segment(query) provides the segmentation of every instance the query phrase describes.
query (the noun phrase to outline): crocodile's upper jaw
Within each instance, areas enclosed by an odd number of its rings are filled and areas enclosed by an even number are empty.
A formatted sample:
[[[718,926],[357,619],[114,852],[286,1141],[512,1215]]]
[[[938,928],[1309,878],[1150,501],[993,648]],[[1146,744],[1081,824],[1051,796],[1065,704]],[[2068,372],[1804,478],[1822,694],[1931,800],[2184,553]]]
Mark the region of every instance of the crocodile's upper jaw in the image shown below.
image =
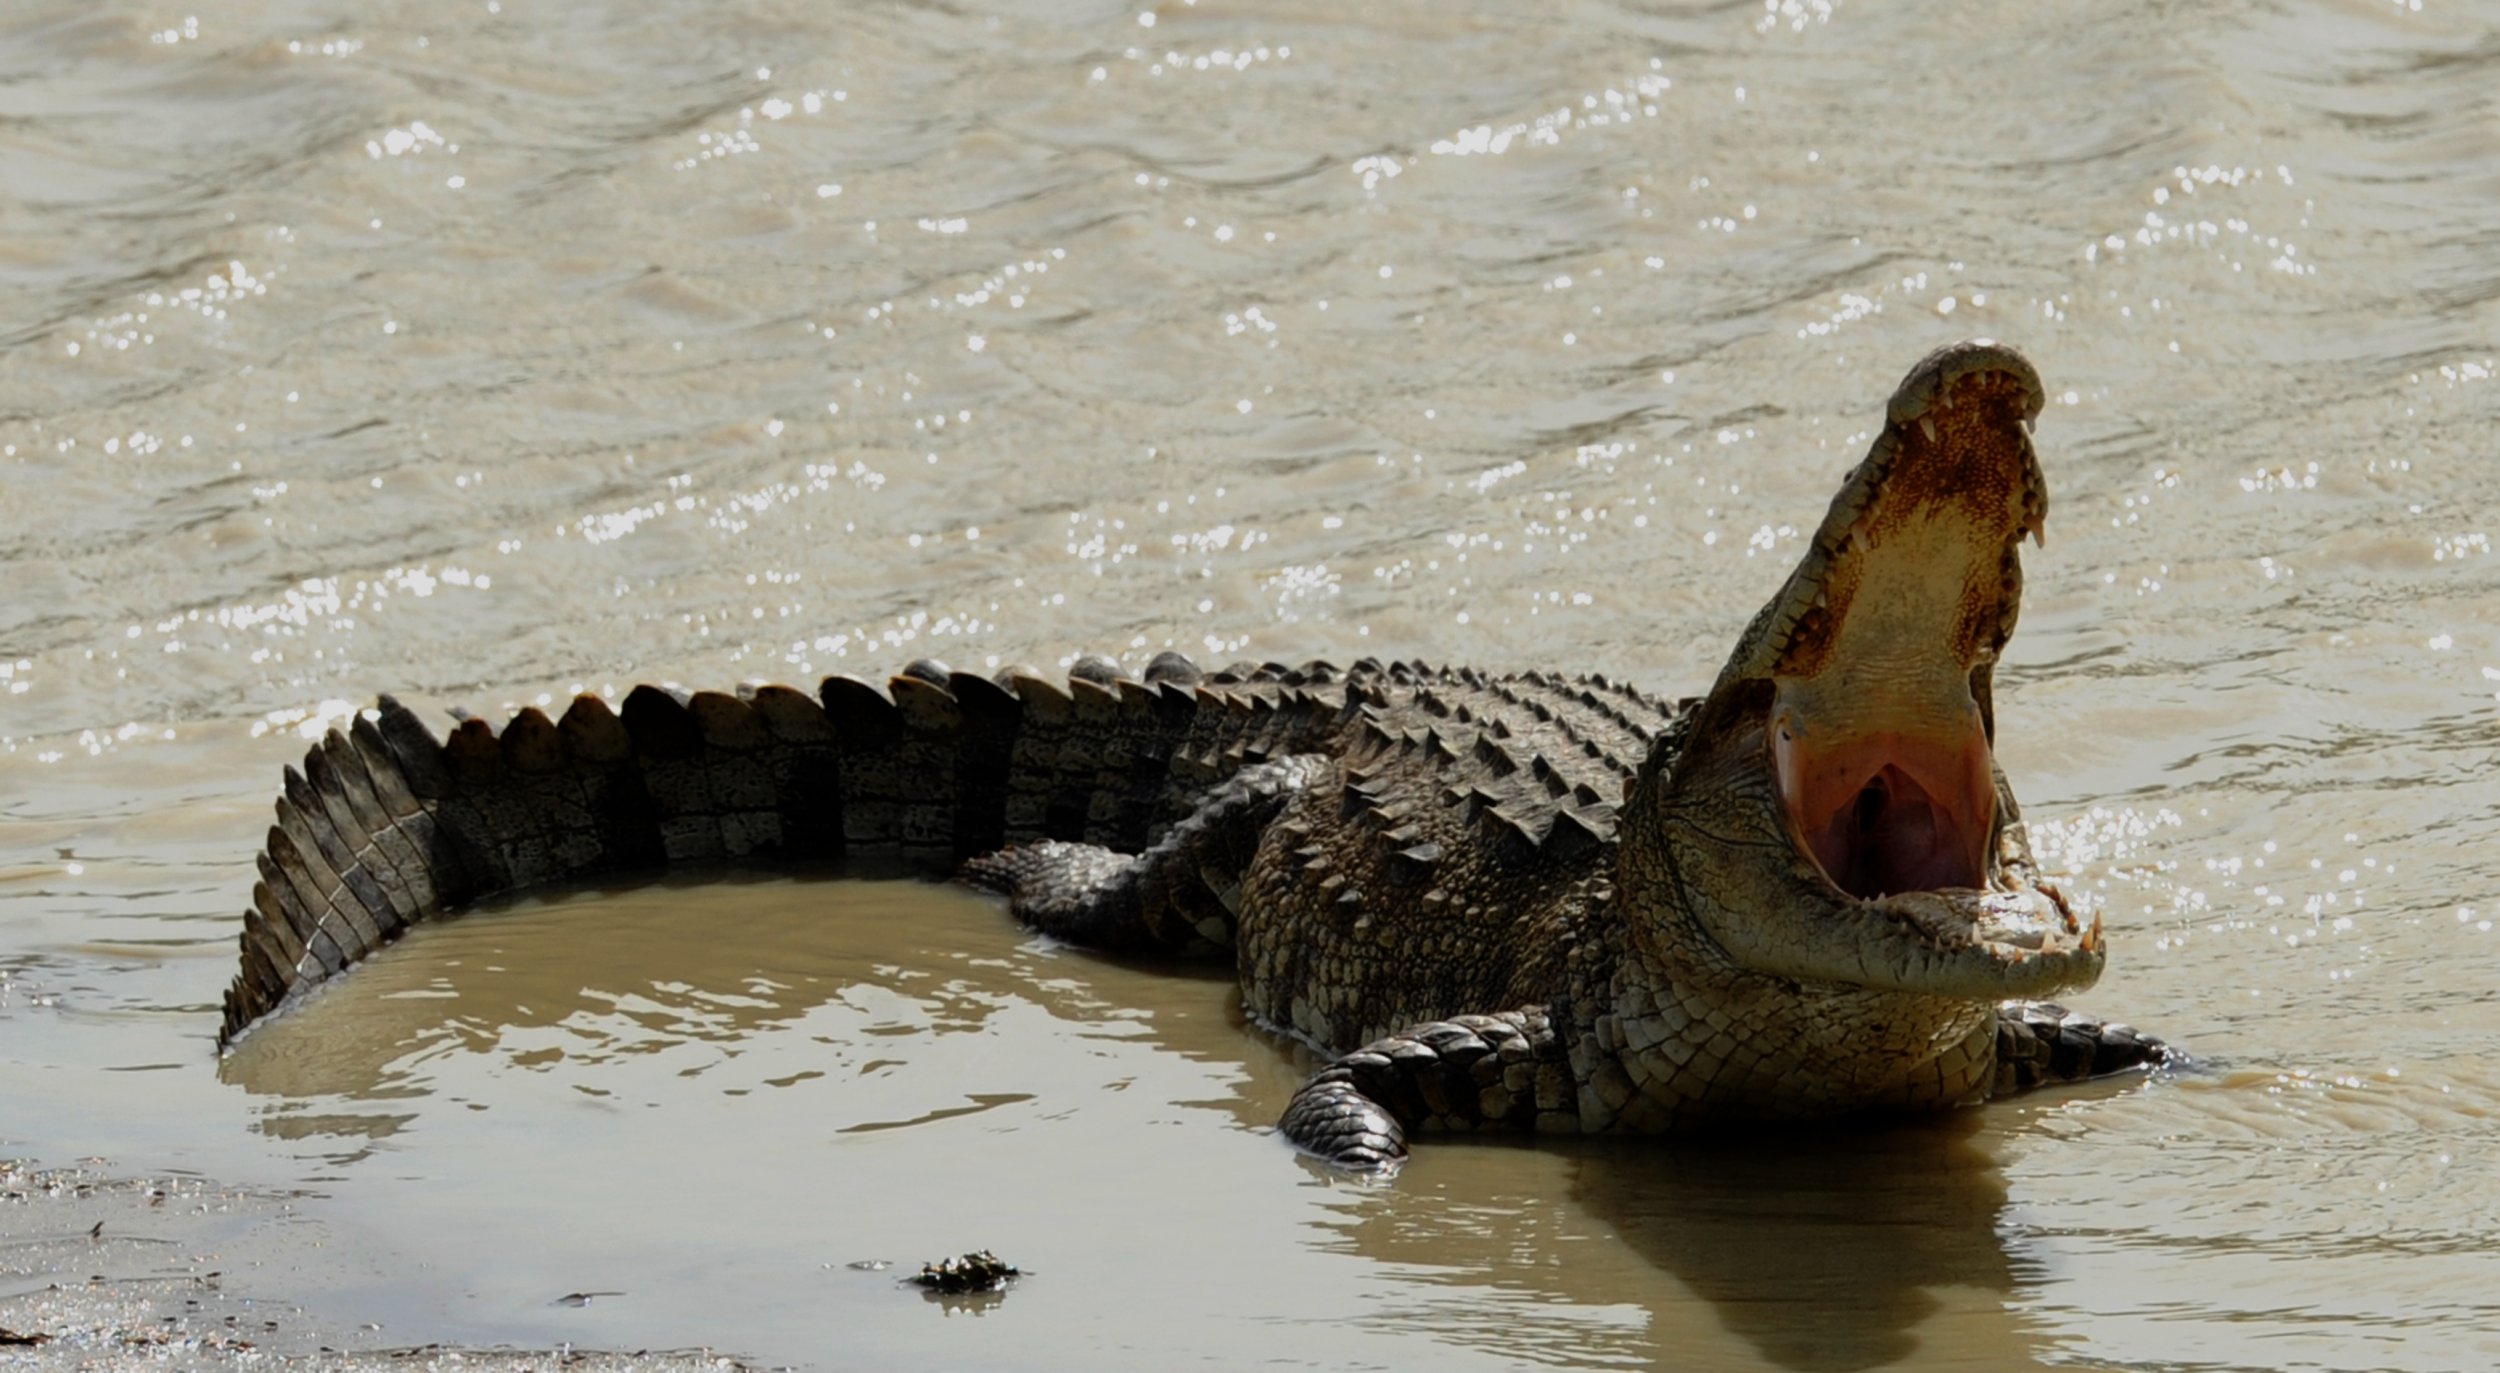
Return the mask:
[[[1701,712],[1660,804],[1707,833],[1699,844],[1661,836],[1687,852],[1676,867],[1704,879],[1679,899],[1736,962],[1773,975],[1898,991],[1984,997],[2041,995],[2089,984],[2102,964],[2097,925],[2081,929],[2056,892],[2010,877],[1999,862],[2003,828],[1993,759],[1989,675],[2019,611],[2021,539],[2041,536],[2047,495],[2026,428],[2043,401],[2037,373],[2014,351],[1981,341],[1943,350],[1917,365],[1893,398],[1885,430],[1845,483],[1798,567],[1747,631]]]
[[[2019,539],[2041,531],[2046,495],[2023,425],[2039,408],[2038,384],[2027,367],[1973,367],[2011,354],[1949,355],[1926,404],[1897,419],[1845,489],[1782,599],[1813,591],[1805,611],[1777,642],[1748,646],[1776,684],[1771,724],[1775,770],[1790,821],[1827,876],[1852,896],[1985,885],[1995,803],[1988,732],[1973,674],[1992,663],[2016,621],[2020,588]]]

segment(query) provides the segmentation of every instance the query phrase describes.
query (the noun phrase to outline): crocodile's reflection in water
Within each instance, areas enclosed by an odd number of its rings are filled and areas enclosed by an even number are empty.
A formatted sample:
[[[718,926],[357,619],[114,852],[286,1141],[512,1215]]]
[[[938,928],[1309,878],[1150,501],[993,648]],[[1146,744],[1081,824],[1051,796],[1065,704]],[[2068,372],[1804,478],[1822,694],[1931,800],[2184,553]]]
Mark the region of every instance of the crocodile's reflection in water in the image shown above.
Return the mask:
[[[1979,1112],[1910,1121],[1850,1121],[1797,1130],[1751,1132],[1694,1140],[1591,1141],[1566,1147],[1564,1193],[1581,1214],[1565,1219],[1551,1198],[1455,1204],[1485,1176],[1508,1172],[1517,1145],[1464,1146],[1436,1140],[1393,1191],[1345,1219],[1348,1247],[1382,1263],[1430,1266],[1456,1285],[1496,1284],[1548,1302],[1630,1301],[1646,1308],[1646,1319],[1611,1342],[1616,1359],[1657,1367],[1693,1366],[1723,1346],[1783,1368],[1828,1373],[1893,1365],[1942,1342],[1986,1366],[2009,1366],[2039,1357],[2040,1333],[2009,1306],[2022,1275],[1998,1233],[2009,1197],[2005,1176],[1979,1144]],[[1614,1239],[1654,1275],[1643,1295],[1634,1276],[1591,1281],[1589,1238]],[[1660,1271],[1707,1304],[1709,1320],[1657,1289]],[[1478,1176],[1428,1193],[1438,1163]],[[1486,1221],[1515,1206],[1505,1224]]]
[[[665,1169],[671,1148],[572,1137],[554,1097],[602,1110],[641,1105],[679,1131],[794,1131],[797,1140],[735,1142],[718,1156],[762,1149],[760,1167],[822,1171],[826,1139],[882,1130],[929,1156],[921,1175],[874,1178],[894,1195],[947,1187],[946,1167],[988,1166],[945,1131],[966,1115],[1015,1132],[1016,1166],[1058,1175],[1047,1123],[1102,1091],[1164,1093],[1155,1110],[1191,1130],[1154,1147],[1206,1152],[1233,1128],[1265,1131],[1308,1069],[1307,1058],[1242,1023],[1227,969],[1125,965],[1035,942],[987,898],[930,883],[825,882],[738,873],[560,896],[433,927],[244,1041],[220,1066],[224,1079],[265,1100],[258,1128],[348,1169],[376,1147],[418,1160],[393,1134],[485,1110],[531,1121],[533,1147],[592,1155],[601,1148]],[[2008,1198],[2005,1178],[1977,1142],[1980,1112],[1909,1123],[1853,1122],[1716,1139],[1474,1144],[1438,1140],[1385,1189],[1314,1180],[1276,1142],[1272,1168],[1195,1184],[1253,1195],[1230,1202],[1305,1215],[1296,1243],[1361,1258],[1394,1292],[1354,1318],[1373,1331],[1507,1359],[1682,1364],[1699,1355],[1806,1370],[1865,1369],[1901,1360],[1937,1337],[2014,1362],[2037,1355],[2038,1335],[2006,1307],[2018,1276],[1996,1230]],[[812,1086],[780,1116],[739,1115],[722,1100]],[[1134,1227],[1149,1190],[1099,1199],[1103,1223]],[[410,1166],[488,1195],[496,1181],[441,1177],[458,1162],[426,1156]],[[1165,1060],[1169,1076],[1140,1077],[1138,1059]],[[749,1233],[728,1242],[765,1248],[775,1239]],[[1046,1270],[1051,1254],[1014,1256]]]
[[[2038,1356],[2038,1337],[2005,1303],[2019,1277],[1997,1230],[2009,1193],[1996,1162],[1975,1144],[1975,1112],[1907,1123],[1856,1120],[1818,1128],[1689,1140],[1600,1140],[1568,1150],[1568,1194],[1584,1225],[1704,1300],[1709,1318],[1657,1288],[1629,1299],[1648,1309],[1648,1321],[1622,1345],[1625,1358],[1670,1369],[1731,1340],[1764,1363],[1827,1373],[1897,1364],[1938,1340],[1985,1365],[2014,1365]],[[1482,1280],[1485,1272],[1554,1300],[1594,1300],[1567,1247],[1555,1250],[1553,1263],[1520,1263],[1507,1235],[1489,1234],[1477,1266],[1460,1255],[1444,1210],[1395,1202],[1353,1228],[1355,1248],[1382,1261],[1456,1265],[1452,1280]]]
[[[1939,1289],[1973,1289],[1985,1296],[2011,1345],[2031,1342],[2003,1307],[2017,1276],[1996,1229],[2009,1197],[2003,1172],[1974,1142],[1980,1113],[1965,1111],[1939,1119],[1896,1122],[1846,1122],[1807,1130],[1673,1144],[1648,1157],[1618,1149],[1583,1160],[1577,1196],[1634,1248],[1711,1302],[1726,1325],[1783,1367],[1812,1370],[1866,1369],[1908,1357],[1920,1344],[1918,1330],[1942,1308]]]

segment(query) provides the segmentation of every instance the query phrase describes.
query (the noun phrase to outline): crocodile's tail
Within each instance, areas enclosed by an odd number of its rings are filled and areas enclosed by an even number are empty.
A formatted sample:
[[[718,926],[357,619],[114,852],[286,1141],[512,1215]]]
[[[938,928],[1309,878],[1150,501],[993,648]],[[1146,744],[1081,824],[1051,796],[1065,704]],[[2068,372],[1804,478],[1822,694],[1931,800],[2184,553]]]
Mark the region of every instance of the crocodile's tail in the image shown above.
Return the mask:
[[[578,696],[558,720],[525,708],[500,732],[472,717],[439,742],[409,709],[387,695],[345,735],[334,730],[286,774],[241,938],[241,967],[225,998],[221,1048],[294,993],[348,968],[419,920],[539,884],[695,862],[772,856],[946,876],[969,857],[1042,837],[1137,851],[1187,811],[1190,795],[1248,764],[1313,748],[1351,706],[1339,672],[1323,664],[1233,668],[1206,678],[1181,654],[1163,654],[1138,681],[1103,659],[1081,660],[1064,686],[1017,668],[992,679],[917,662],[883,688],[850,676],[825,679],[818,697],[782,685],[688,695],[639,685],[616,712],[597,696]]]

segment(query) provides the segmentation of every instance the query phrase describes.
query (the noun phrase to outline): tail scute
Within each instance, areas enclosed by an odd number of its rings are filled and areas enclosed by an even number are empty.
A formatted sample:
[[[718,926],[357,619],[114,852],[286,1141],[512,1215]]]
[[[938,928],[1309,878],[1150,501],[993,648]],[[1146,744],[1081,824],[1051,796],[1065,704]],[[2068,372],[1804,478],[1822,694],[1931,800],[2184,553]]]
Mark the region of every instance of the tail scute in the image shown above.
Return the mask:
[[[298,841],[325,861],[340,885],[328,894],[340,911],[354,919],[359,929],[372,931],[375,945],[402,923],[383,893],[375,876],[364,868],[358,850],[368,845],[361,831],[343,835],[328,808],[303,773],[291,767],[284,772],[285,794],[276,805],[281,825]],[[307,756],[307,768],[318,753],[317,749]]]
[[[1007,670],[1000,685],[1019,701],[1021,725],[1011,746],[1003,829],[1007,843],[1020,844],[1043,838],[1073,839],[1082,833],[1054,832],[1051,827],[1050,802],[1070,778],[1061,768],[1063,746],[1071,729],[1075,702],[1069,690],[1029,669],[1015,668]]]
[[[787,686],[758,687],[749,702],[755,721],[771,742],[765,762],[778,803],[783,850],[795,859],[837,860],[844,853],[844,812],[840,778],[840,751],[835,731],[822,705],[812,696]]]
[[[898,862],[902,855],[901,795],[911,779],[898,775],[896,757],[903,739],[903,719],[890,698],[873,684],[852,676],[827,677],[820,686],[820,699],[837,741],[840,759],[839,774],[845,853],[870,861]]]
[[[379,942],[379,933],[342,880],[338,872],[311,837],[303,819],[290,800],[282,797],[276,804],[277,823],[267,835],[267,854],[312,919],[315,929],[330,932],[331,941],[350,958]]]
[[[366,836],[370,847],[359,851],[373,870],[399,926],[420,918],[431,909],[432,885],[416,854],[381,805],[360,755],[346,737],[333,730],[307,758],[307,774],[340,833]]]
[[[1110,847],[1119,797],[1124,790],[1128,743],[1122,736],[1122,696],[1116,676],[1107,681],[1080,675],[1090,660],[1080,659],[1070,678],[1071,726],[1062,743],[1060,775],[1062,782],[1050,808],[1049,836]]]
[[[479,871],[480,894],[512,890],[564,875],[552,852],[539,809],[527,803],[525,789],[505,765],[503,744],[493,727],[481,718],[462,719],[443,744],[442,756],[453,787],[439,805],[436,813],[460,836]]]
[[[895,792],[902,856],[917,869],[936,874],[950,873],[956,865],[957,802],[961,792],[958,765],[965,714],[948,686],[917,676],[904,674],[890,679],[894,711],[902,729],[883,770]],[[859,755],[846,750],[846,760]]]
[[[324,924],[344,919],[331,906],[327,891],[336,883],[325,863],[317,869],[282,826],[274,826],[268,831],[258,865],[263,881],[274,891],[290,923],[309,951],[321,937]]]
[[[373,722],[375,733],[393,757],[410,792],[420,800],[435,800],[449,794],[450,779],[442,757],[442,745],[408,707],[388,694],[379,697]]]
[[[293,765],[283,769],[282,794],[276,805],[281,824],[310,853],[324,859],[330,873],[335,874],[353,866],[353,854],[344,841],[333,833],[330,820],[322,810],[303,772]]]
[[[570,761],[556,724],[535,706],[522,709],[506,726],[499,742],[505,772],[520,779],[564,771]]]
[[[705,766],[701,728],[683,697],[676,693],[647,685],[634,688],[624,703],[621,719],[631,739],[657,827],[662,860],[669,863],[720,859],[727,856],[708,770]]]
[[[241,940],[241,964],[233,987],[250,999],[264,1000],[270,1004],[282,997],[303,958],[303,947],[285,921],[265,883],[255,883],[251,916],[247,916]],[[237,993],[228,994],[228,1023],[222,1034],[230,1036],[237,1027],[231,1023]]]
[[[247,917],[243,942],[247,950],[257,947],[264,951],[268,961],[279,974],[272,997],[283,993],[285,986],[306,956],[304,936],[286,916],[267,879],[254,882],[252,913]]]
[[[556,726],[572,776],[580,792],[579,803],[590,823],[576,849],[581,858],[574,872],[659,866],[667,860],[657,809],[646,784],[632,733],[602,698],[586,694],[575,698]]]
[[[722,856],[736,858],[784,852],[782,817],[777,786],[765,756],[772,739],[750,706],[734,695],[700,691],[688,699],[687,711],[702,742],[702,759]]]
[[[298,853],[282,830],[274,828],[269,832],[266,849],[257,859],[263,887],[280,910],[283,924],[293,932],[304,951],[298,966],[299,980],[316,980],[344,966],[347,961],[337,941],[324,930],[325,918],[333,915],[326,902],[313,889],[310,875],[300,870],[300,859],[293,860],[293,866],[281,860],[282,856]]]
[[[1024,703],[1014,691],[991,680],[968,673],[952,673],[947,684],[961,714],[961,736],[957,753],[955,853],[965,859],[997,850],[1007,843],[1009,802],[1015,746],[1024,721]]]
[[[1096,797],[1088,817],[1087,840],[1123,852],[1143,849],[1160,825],[1175,814],[1171,789],[1173,761],[1198,709],[1195,695],[1181,687],[1124,680],[1118,684],[1119,706],[1116,717],[1105,726],[1105,754],[1096,784]]]
[[[433,816],[416,797],[398,759],[375,720],[359,716],[348,735],[355,759],[362,764],[374,796],[411,858],[401,869],[423,914],[429,915],[466,899],[469,889],[463,885],[463,873]],[[396,705],[385,696],[386,705]]]
[[[516,887],[603,868],[612,862],[589,793],[596,782],[587,765],[577,766],[562,728],[535,707],[522,709],[506,726],[498,742],[501,771],[470,794],[479,812],[498,828],[498,851]]]
[[[633,738],[605,700],[593,695],[584,694],[575,698],[557,726],[568,758],[574,762],[594,766],[616,765],[631,760],[634,752]]]

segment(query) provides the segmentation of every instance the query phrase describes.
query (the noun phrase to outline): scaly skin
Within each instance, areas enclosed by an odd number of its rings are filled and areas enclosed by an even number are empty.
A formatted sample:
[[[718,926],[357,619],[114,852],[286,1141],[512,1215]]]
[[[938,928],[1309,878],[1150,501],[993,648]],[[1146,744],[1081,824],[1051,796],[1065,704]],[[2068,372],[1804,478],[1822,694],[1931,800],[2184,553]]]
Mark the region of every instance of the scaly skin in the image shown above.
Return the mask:
[[[671,863],[782,854],[946,873],[1009,893],[1018,918],[1070,940],[1116,950],[1232,958],[1252,1017],[1341,1056],[1295,1097],[1282,1126],[1294,1143],[1349,1169],[1394,1168],[1416,1128],[1664,1133],[1717,1123],[1943,1106],[2167,1060],[2160,1042],[2033,1000],[2092,985],[2104,964],[2100,935],[2038,879],[2013,794],[1994,765],[1991,672],[2019,610],[2019,541],[2042,530],[2047,497],[2025,427],[2041,405],[2037,375],[2011,350],[1980,342],[1943,350],[1914,367],[1791,577],[1743,635],[1707,698],[1671,704],[1601,678],[1499,677],[1417,664],[1199,669],[1167,654],[1136,681],[1091,658],[1063,686],[1017,668],[988,680],[917,662],[886,686],[831,678],[818,701],[784,687],[686,698],[638,687],[619,714],[585,696],[558,723],[526,710],[500,734],[472,719],[440,745],[395,701],[314,751],[278,806],[222,1039],[350,965],[413,921],[534,883]]]

